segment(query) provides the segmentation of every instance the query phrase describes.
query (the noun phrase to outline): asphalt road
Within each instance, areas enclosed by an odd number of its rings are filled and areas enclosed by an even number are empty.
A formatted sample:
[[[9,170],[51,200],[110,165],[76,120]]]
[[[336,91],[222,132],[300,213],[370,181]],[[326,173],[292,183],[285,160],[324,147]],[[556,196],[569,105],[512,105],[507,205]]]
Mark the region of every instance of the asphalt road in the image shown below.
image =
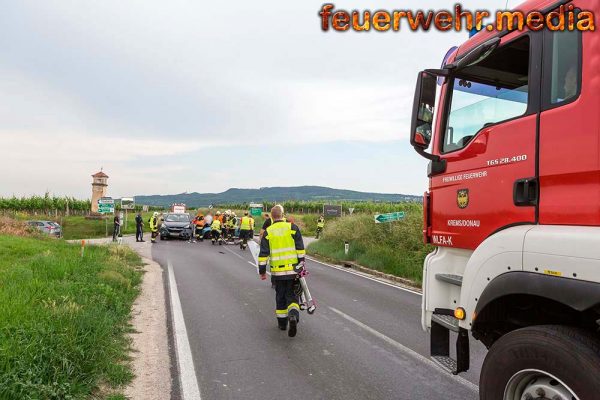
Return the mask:
[[[311,261],[307,262],[309,287],[319,306],[313,316],[302,312],[297,337],[291,338],[278,329],[274,313],[275,299],[269,280],[260,282],[249,251],[242,252],[237,246],[212,246],[210,242],[198,243],[163,241],[152,246],[152,258],[166,268],[170,265],[175,279],[198,385],[202,399],[460,399],[478,399],[476,382],[485,350],[472,339],[472,370],[458,379],[436,368],[428,359],[429,338],[420,328],[420,295]]]

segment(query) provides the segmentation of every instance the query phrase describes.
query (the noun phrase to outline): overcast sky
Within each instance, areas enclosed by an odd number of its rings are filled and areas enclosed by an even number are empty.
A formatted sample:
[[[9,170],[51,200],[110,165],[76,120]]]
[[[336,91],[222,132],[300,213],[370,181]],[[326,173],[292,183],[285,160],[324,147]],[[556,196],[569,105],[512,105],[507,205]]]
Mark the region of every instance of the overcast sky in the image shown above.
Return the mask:
[[[21,1],[3,2],[0,26],[0,139],[4,167],[0,171],[0,196],[42,194],[47,190],[58,195],[90,198],[90,176],[102,167],[109,176],[109,195],[116,197],[146,194],[168,194],[186,192],[218,192],[234,187],[320,185],[365,191],[420,194],[427,188],[426,163],[408,144],[409,121],[416,73],[423,68],[438,67],[447,49],[467,39],[468,33],[410,32],[321,32],[318,12],[324,1],[304,0],[211,1],[183,0]],[[402,2],[365,0],[333,2],[338,9],[445,9],[455,3],[427,0]],[[494,9],[505,6],[505,0],[463,2],[464,7]]]

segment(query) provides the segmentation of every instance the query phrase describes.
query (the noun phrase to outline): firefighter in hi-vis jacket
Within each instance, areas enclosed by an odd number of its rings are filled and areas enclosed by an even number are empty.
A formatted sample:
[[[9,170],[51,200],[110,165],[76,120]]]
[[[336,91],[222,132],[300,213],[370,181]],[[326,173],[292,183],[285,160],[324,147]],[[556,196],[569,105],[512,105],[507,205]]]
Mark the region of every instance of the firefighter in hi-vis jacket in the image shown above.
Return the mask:
[[[261,240],[259,257],[258,258],[260,279],[266,280],[266,267],[268,260],[270,264],[270,272],[275,284],[276,296],[276,316],[280,330],[287,330],[289,321],[288,336],[295,337],[300,311],[299,302],[300,284],[298,280],[299,274],[304,269],[305,259],[305,251],[301,232],[295,224],[286,221],[283,217],[284,211],[282,205],[276,205],[271,211],[272,223],[266,230]]]

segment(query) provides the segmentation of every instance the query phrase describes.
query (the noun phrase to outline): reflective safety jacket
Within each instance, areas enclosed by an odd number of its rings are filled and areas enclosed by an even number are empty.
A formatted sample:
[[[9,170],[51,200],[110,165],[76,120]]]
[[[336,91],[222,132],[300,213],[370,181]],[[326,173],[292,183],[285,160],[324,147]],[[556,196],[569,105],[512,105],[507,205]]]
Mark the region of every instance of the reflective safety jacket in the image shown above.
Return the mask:
[[[218,219],[214,219],[211,225],[211,230],[212,230],[216,231],[221,232],[221,221],[218,220]]]
[[[158,217],[152,216],[149,221],[149,226],[151,231],[154,232],[158,231]]]
[[[317,227],[320,228],[324,228],[325,222],[324,218],[319,218],[317,222]]]
[[[259,264],[259,273],[262,274],[266,273],[266,266],[268,261],[270,264],[270,271],[273,278],[277,280],[284,279],[295,279],[297,274],[294,268],[299,262],[304,260],[305,254],[304,246],[302,236],[298,227],[294,224],[279,219],[269,226],[262,238],[258,260]]]
[[[250,230],[251,228],[251,218],[247,216],[245,216],[241,218],[240,230]]]
[[[233,217],[228,217],[224,225],[228,228],[231,229],[235,227],[235,222]]]

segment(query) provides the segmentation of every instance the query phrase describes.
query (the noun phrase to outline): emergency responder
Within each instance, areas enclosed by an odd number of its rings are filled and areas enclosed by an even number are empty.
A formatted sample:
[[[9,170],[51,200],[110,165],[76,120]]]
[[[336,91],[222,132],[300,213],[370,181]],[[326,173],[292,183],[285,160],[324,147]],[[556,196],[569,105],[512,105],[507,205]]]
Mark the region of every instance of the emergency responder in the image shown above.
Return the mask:
[[[230,224],[231,214],[230,210],[226,210],[223,214],[222,223],[222,237],[226,242],[229,238],[229,232]]]
[[[305,262],[305,251],[302,236],[298,227],[294,224],[287,222],[283,219],[284,211],[282,205],[277,205],[271,210],[272,224],[266,230],[261,240],[259,258],[258,256],[260,280],[266,280],[266,264],[270,261],[270,271],[275,283],[276,297],[276,316],[280,330],[288,330],[288,336],[295,337],[300,314],[299,299],[300,288],[299,275],[303,270]]]
[[[158,235],[158,212],[154,212],[152,216],[149,220],[149,225],[151,232],[151,241],[152,243],[156,243],[156,238]]]
[[[251,237],[251,233],[253,229],[253,219],[249,215],[248,211],[244,211],[244,215],[241,219],[240,230],[240,240],[241,238],[240,248],[244,251],[247,247],[247,240]]]
[[[204,227],[205,223],[204,215],[202,213],[198,213],[193,222],[195,226],[195,235],[196,239],[201,241],[202,231]]]
[[[217,241],[220,246],[222,244],[222,240],[221,236],[222,230],[222,226],[221,221],[217,218],[215,218],[212,223],[211,226],[211,230],[212,242],[213,246]],[[221,214],[218,211],[217,214]]]
[[[317,222],[316,239],[318,239],[324,228],[325,222],[324,216],[322,215],[321,215],[318,220]]]

